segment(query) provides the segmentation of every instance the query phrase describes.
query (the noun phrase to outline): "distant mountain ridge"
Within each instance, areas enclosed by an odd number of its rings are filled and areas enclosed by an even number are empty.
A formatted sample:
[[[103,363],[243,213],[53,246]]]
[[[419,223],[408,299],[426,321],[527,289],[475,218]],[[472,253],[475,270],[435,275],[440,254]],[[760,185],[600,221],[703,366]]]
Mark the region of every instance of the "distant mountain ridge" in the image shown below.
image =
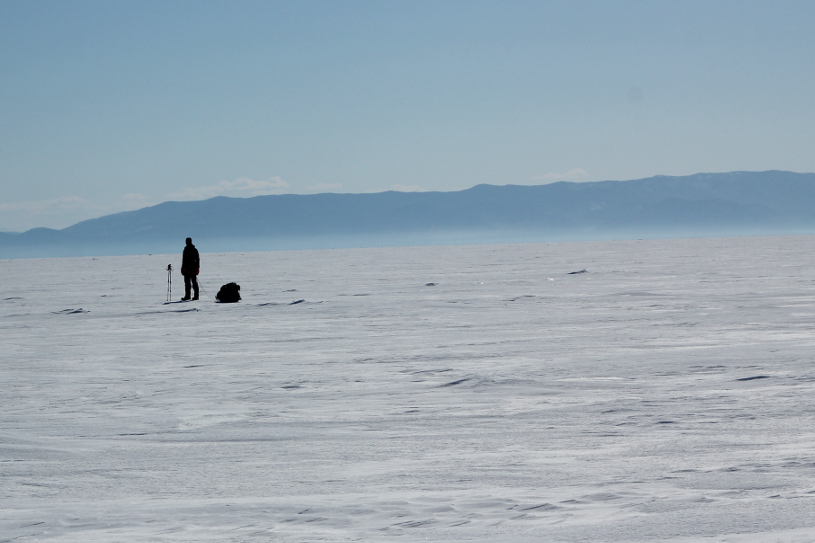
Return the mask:
[[[675,237],[679,236],[805,233],[815,232],[815,173],[769,171],[702,174],[678,177],[660,176],[631,181],[561,182],[544,185],[480,185],[457,192],[389,192],[354,194],[277,195],[248,198],[218,197],[202,201],[172,202],[84,221],[60,230],[36,228],[20,234],[0,234],[0,257],[78,255],[176,251],[179,241],[190,235],[198,243],[209,241],[219,250],[349,246],[369,244],[399,244],[399,240],[417,244],[456,241],[599,239],[614,237]]]

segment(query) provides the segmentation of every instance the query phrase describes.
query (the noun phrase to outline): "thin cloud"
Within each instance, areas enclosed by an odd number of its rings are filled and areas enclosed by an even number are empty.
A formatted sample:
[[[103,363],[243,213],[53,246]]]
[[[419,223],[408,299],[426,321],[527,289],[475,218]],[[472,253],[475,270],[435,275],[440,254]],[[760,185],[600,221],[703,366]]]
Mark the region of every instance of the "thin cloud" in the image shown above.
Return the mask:
[[[97,205],[92,208],[106,214],[130,211],[144,208],[156,205],[160,203],[153,198],[139,193],[128,193],[121,196],[117,200],[104,205]]]
[[[240,196],[254,196],[285,193],[290,189],[289,184],[279,177],[273,177],[263,181],[254,180],[249,178],[240,178],[233,181],[222,181],[215,185],[209,186],[189,188],[177,193],[170,194],[167,198],[179,200],[201,200],[223,195]]]
[[[56,211],[98,210],[103,208],[87,200],[74,196],[67,196],[54,199],[37,201],[26,201],[20,202],[0,203],[0,211],[7,212],[25,212],[38,214]]]
[[[120,204],[116,207],[123,211],[127,211],[139,209],[157,204],[153,199],[141,194],[135,193],[130,193],[120,197]]]
[[[426,192],[428,189],[418,185],[404,185],[399,184],[391,186],[390,190],[400,192]]]
[[[129,193],[122,196],[122,200],[125,201],[146,201],[150,199],[146,196],[138,193]]]
[[[559,181],[578,181],[587,177],[588,173],[582,168],[574,168],[574,169],[561,173],[552,172],[531,178],[534,181],[554,182]]]
[[[46,200],[0,203],[0,217],[2,221],[0,225],[0,231],[24,231],[35,227],[64,228],[80,221],[102,215],[107,211],[105,207],[77,196],[64,196]]]

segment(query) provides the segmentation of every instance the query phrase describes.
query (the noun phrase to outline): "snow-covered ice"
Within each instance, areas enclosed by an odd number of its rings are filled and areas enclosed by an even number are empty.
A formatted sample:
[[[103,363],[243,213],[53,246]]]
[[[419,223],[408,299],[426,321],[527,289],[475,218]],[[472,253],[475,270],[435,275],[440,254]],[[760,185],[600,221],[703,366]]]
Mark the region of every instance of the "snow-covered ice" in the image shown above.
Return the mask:
[[[0,405],[0,541],[106,542],[438,541],[815,542],[815,236],[208,254],[202,245],[202,301],[165,305],[168,263],[179,267],[179,255],[0,261]],[[237,304],[214,304],[219,285],[239,282],[244,300]],[[173,284],[175,300],[184,294],[177,272]]]

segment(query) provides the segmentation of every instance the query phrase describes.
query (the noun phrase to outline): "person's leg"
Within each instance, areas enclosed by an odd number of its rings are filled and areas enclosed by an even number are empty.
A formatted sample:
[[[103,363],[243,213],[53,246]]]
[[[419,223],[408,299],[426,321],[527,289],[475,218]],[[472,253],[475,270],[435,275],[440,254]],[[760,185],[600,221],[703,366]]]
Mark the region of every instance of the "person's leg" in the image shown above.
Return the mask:
[[[199,286],[197,281],[197,277],[194,275],[192,275],[191,278],[193,293],[193,300],[198,300],[199,298]]]
[[[184,277],[185,290],[185,294],[182,300],[189,300],[190,298],[191,284],[191,276],[185,274]]]

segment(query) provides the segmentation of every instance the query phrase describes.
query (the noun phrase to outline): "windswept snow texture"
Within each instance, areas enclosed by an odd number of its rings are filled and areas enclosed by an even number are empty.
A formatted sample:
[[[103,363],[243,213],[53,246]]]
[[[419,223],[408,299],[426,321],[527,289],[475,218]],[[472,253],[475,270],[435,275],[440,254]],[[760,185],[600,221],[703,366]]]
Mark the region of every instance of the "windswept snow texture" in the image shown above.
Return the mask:
[[[809,542],[815,540],[815,237],[789,237],[344,250],[202,255],[202,300],[165,306],[168,262],[177,265],[181,255],[0,261],[0,372],[0,541],[114,542],[419,541]],[[219,285],[239,282],[244,301],[229,305],[213,303]],[[174,299],[184,294],[175,274]]]

